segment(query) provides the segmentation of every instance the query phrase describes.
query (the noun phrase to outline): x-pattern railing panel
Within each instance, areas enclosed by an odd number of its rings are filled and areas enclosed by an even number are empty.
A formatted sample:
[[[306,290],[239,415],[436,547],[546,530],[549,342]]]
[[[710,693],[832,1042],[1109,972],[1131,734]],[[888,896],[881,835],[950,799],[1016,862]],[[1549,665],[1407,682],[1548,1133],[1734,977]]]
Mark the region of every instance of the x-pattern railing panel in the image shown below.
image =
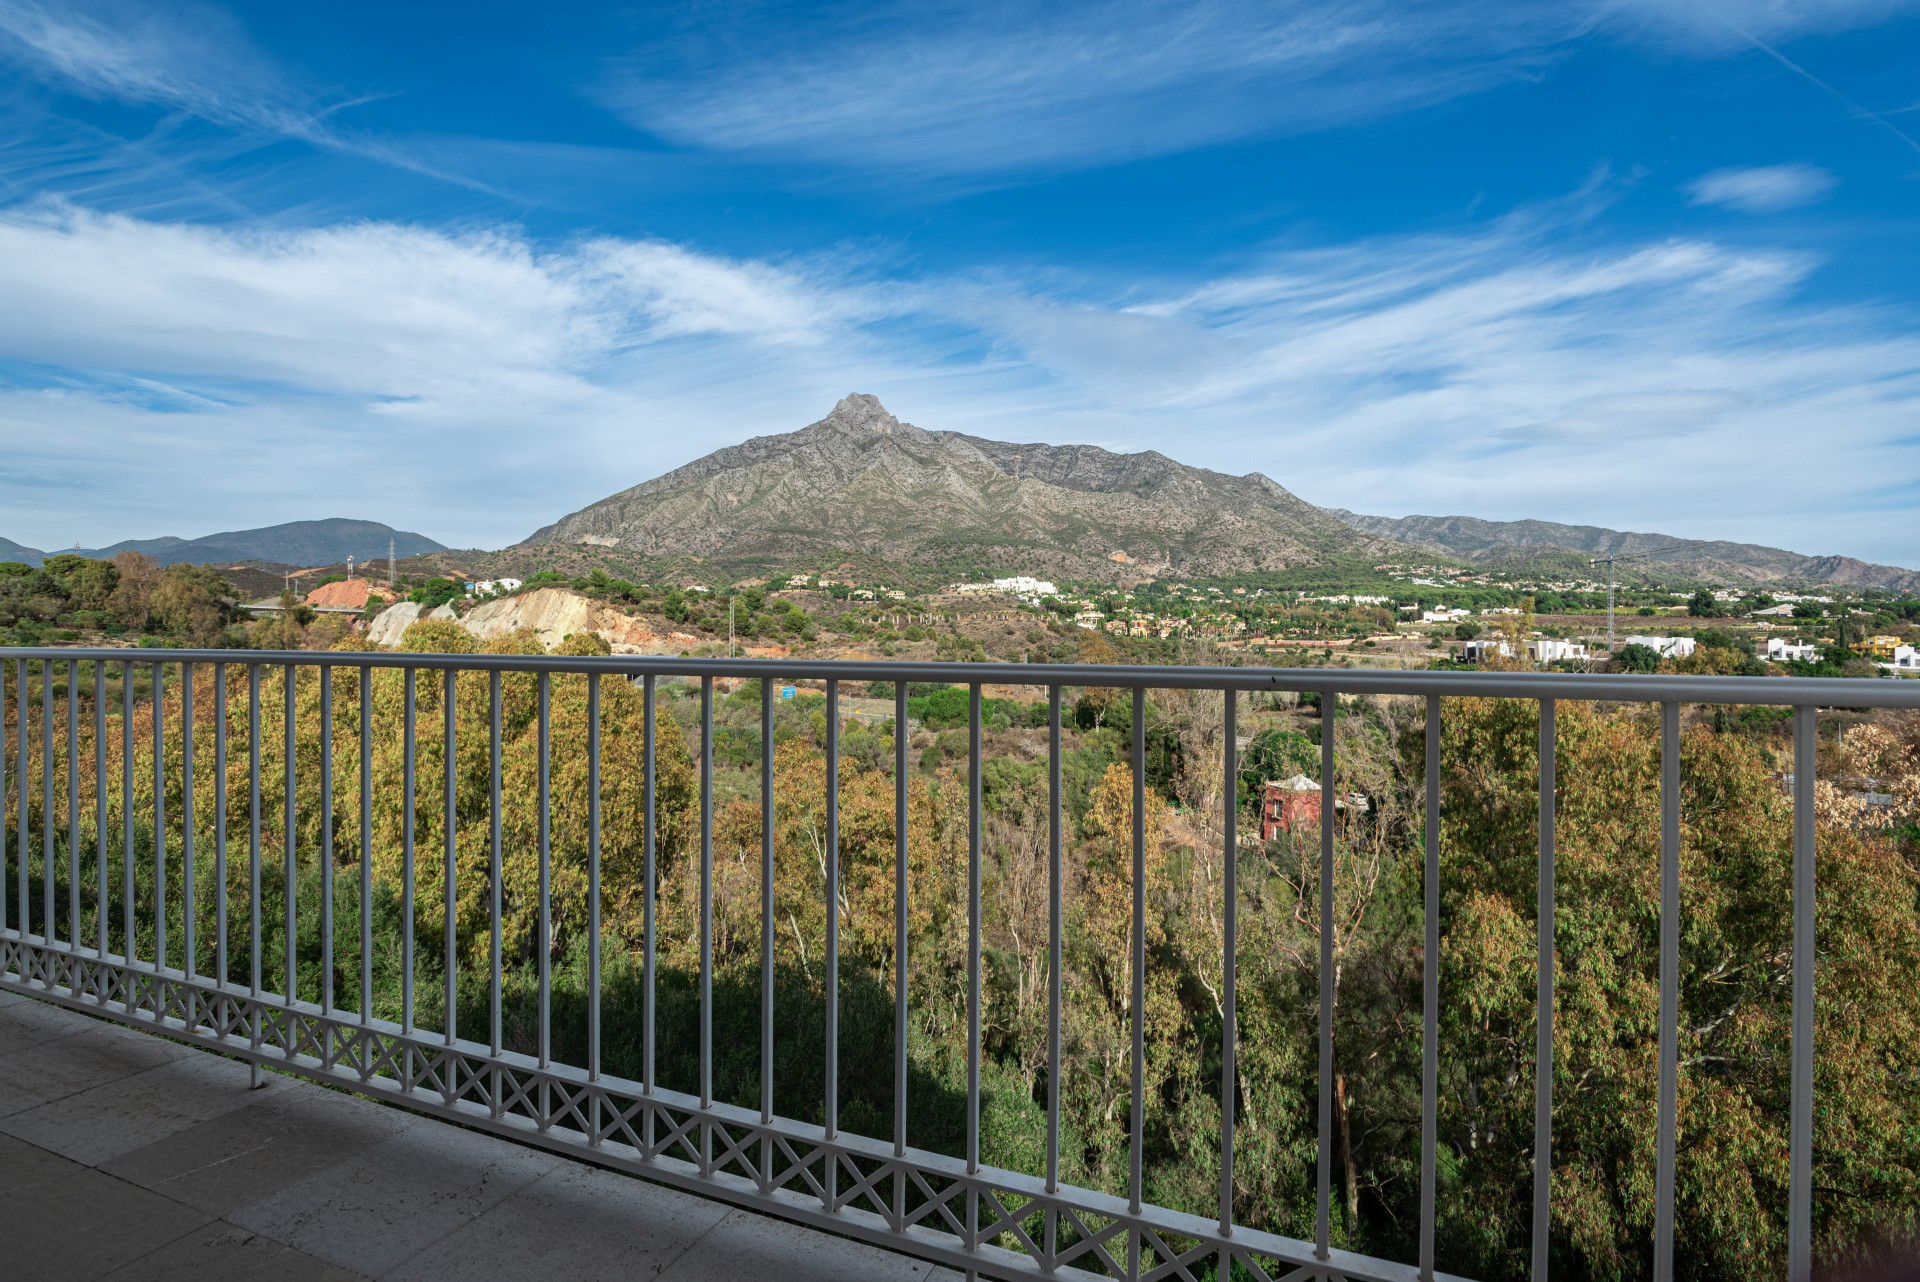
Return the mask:
[[[1298,1241],[1236,1225],[1233,1204],[1236,859],[1226,858],[1220,1200],[1218,1222],[1153,1206],[1143,1199],[1143,998],[1134,996],[1129,1186],[1122,1197],[1071,1187],[1059,1178],[1061,701],[1067,686],[1133,691],[1135,984],[1141,983],[1145,691],[1152,689],[1214,690],[1225,698],[1224,786],[1233,795],[1237,696],[1248,691],[1415,695],[1427,700],[1427,810],[1438,815],[1440,699],[1455,695],[1536,700],[1540,708],[1540,999],[1551,1004],[1555,702],[1572,698],[1660,704],[1662,716],[1661,1064],[1656,1268],[1671,1268],[1675,1120],[1675,942],[1678,937],[1678,708],[1683,702],[1794,706],[1793,1079],[1789,1277],[1801,1282],[1810,1272],[1815,708],[1828,705],[1920,708],[1920,685],[1780,679],[1023,665],[1020,682],[1048,690],[1051,744],[1048,1142],[1045,1178],[999,1171],[979,1163],[981,687],[1010,675],[998,665],[397,654],[176,652],[130,660],[123,651],[25,651],[13,657],[12,768],[0,787],[18,800],[17,897],[0,900],[0,988],[31,993],[251,1059],[996,1277],[1113,1276],[1194,1281],[1208,1260],[1232,1263],[1260,1282],[1293,1277],[1398,1282],[1434,1279],[1439,823],[1426,824],[1426,929],[1420,1252],[1417,1268],[1338,1252],[1330,1243],[1330,901],[1335,737],[1322,733],[1321,1070],[1315,1241]],[[700,1092],[678,1095],[654,1082],[654,742],[645,738],[647,1043],[641,1083],[602,1075],[600,1063],[600,934],[591,931],[589,1044],[584,1067],[551,1062],[548,954],[541,954],[539,1055],[501,1050],[500,901],[495,880],[490,1046],[415,1026],[413,915],[404,913],[405,991],[400,1023],[370,1018],[366,960],[356,1010],[335,1007],[334,970],[325,968],[318,1005],[262,988],[261,859],[261,744],[262,674],[318,677],[322,724],[332,726],[334,674],[382,669],[405,673],[408,787],[415,771],[418,674],[466,670],[488,678],[494,877],[500,868],[501,675],[530,673],[538,679],[542,914],[549,871],[549,683],[554,674],[586,674],[590,709],[596,709],[602,680],[634,680],[644,691],[645,725],[654,726],[659,680],[700,682]],[[897,923],[894,1143],[838,1129],[838,984],[828,982],[824,1127],[774,1115],[772,982],[764,981],[759,1113],[712,1099],[713,681],[726,675],[761,679],[763,883],[773,877],[773,690],[778,679],[816,679],[826,687],[828,778],[838,779],[840,681],[890,682],[903,720],[908,682],[956,683],[969,690],[968,1145],[964,1160],[906,1147],[906,919]],[[132,762],[133,669],[152,668],[153,796],[163,796],[164,723],[191,723],[195,669],[216,679],[215,780],[227,787],[229,694],[245,704],[250,823],[244,836],[219,829],[217,857],[248,873],[250,907],[229,918],[229,877],[217,877],[219,973],[228,975],[230,943],[253,968],[249,985],[197,974],[191,826],[178,846],[157,843],[152,919],[134,921],[134,781],[125,765],[123,867],[111,868],[103,819],[98,851],[99,938],[81,938],[79,877],[68,875],[67,939],[60,938],[51,818],[37,835],[45,897],[29,905],[28,764],[54,762],[53,667],[75,688],[80,663],[95,664],[97,738],[105,742],[104,668],[122,668],[123,761]],[[1535,1152],[1551,1154],[1552,1029],[1546,1020],[1537,1039]],[[906,912],[907,736],[895,735],[897,917]],[[599,722],[590,712],[590,920],[599,921]],[[125,887],[120,935],[130,951],[139,924],[154,954],[138,959],[107,952],[109,877]],[[1534,1164],[1535,1274],[1544,1269],[1551,1161]],[[407,806],[405,903],[414,904],[413,869],[439,852],[417,849],[411,803]],[[285,680],[287,806],[295,791],[293,682]],[[286,932],[296,925],[295,835],[287,831]],[[367,777],[370,682],[360,682],[360,763]],[[295,949],[265,963],[297,994]],[[361,861],[361,953],[369,953],[369,881]],[[827,789],[827,844],[838,844],[838,787]],[[828,977],[838,969],[838,912],[828,913]],[[773,966],[771,900],[763,900],[763,968]],[[441,751],[452,755],[458,722],[447,698]],[[331,948],[333,899],[322,895],[320,934]],[[186,734],[177,765],[191,778],[195,739]],[[56,770],[39,771],[50,817]],[[244,699],[220,674],[244,667]],[[837,894],[839,862],[827,860],[828,895]],[[1235,814],[1228,808],[1225,849],[1236,850]]]

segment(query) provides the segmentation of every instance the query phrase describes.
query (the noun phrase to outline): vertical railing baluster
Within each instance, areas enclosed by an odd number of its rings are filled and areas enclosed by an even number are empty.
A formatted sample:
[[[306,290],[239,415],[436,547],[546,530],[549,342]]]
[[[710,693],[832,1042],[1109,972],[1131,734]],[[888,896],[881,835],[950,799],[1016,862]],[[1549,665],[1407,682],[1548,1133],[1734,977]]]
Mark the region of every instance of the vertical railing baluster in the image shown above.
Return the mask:
[[[550,674],[543,669],[537,676],[538,830],[538,934],[536,938],[538,961],[538,1064],[543,1070],[551,1066],[551,735]],[[539,1123],[541,1130],[546,1129],[548,1118],[546,1081],[543,1076]]]
[[[1817,707],[1803,704],[1794,710],[1791,1052],[1792,1056],[1789,1131],[1789,1212],[1788,1235],[1789,1282],[1810,1282],[1812,1275],[1812,1182],[1811,1157],[1813,1140],[1816,934],[1816,839],[1815,784],[1817,760]]]
[[[643,878],[643,958],[642,1081],[644,1093],[651,1098],[655,1088],[656,926],[656,816],[655,803],[657,728],[657,677],[651,673],[643,675]],[[643,1114],[643,1146],[648,1157],[653,1155],[657,1111],[650,1105]]]
[[[588,1018],[588,1071],[590,1080],[598,1080],[601,1074],[601,776],[600,673],[595,671],[587,675],[588,782],[589,792],[588,838],[588,977],[589,995]],[[596,1104],[589,1140],[598,1143],[598,1110]],[[450,941],[449,968],[453,964]]]
[[[214,966],[218,983],[228,983],[228,955],[227,818],[228,788],[227,774],[228,744],[226,664],[214,664],[215,727],[215,846],[216,910],[215,915],[216,937]],[[104,864],[104,842],[101,856]]]
[[[79,755],[78,694],[79,666],[77,660],[68,660],[66,700],[67,722],[66,728],[68,849],[69,946],[77,952],[80,943],[79,840]]]
[[[121,745],[122,825],[122,956],[127,963],[135,961],[136,939],[134,904],[135,894],[133,691],[133,662],[122,662],[122,720]],[[129,976],[125,988],[127,1009],[131,1011],[134,1005],[133,985]],[[24,732],[24,708],[21,724]],[[25,927],[23,902],[23,937]],[[24,848],[22,866],[24,870]]]
[[[1237,1085],[1237,921],[1238,808],[1237,692],[1229,688],[1224,695],[1223,769],[1223,967],[1222,978],[1221,1177],[1219,1195],[1219,1221],[1222,1237],[1231,1237],[1233,1231],[1235,1094]],[[1222,1250],[1219,1277],[1226,1278],[1231,1274],[1231,1254]]]
[[[1677,1071],[1680,880],[1680,704],[1671,701],[1662,703],[1661,802],[1661,873],[1659,1075],[1654,1272],[1656,1282],[1666,1282],[1673,1277],[1673,1217],[1674,1211]]]
[[[1047,1150],[1046,1192],[1059,1193],[1061,1104],[1063,975],[1063,912],[1064,890],[1062,804],[1062,688],[1053,684],[1048,691],[1049,739],[1048,800],[1048,868],[1049,938]],[[1049,1207],[1045,1223],[1047,1236],[1044,1249],[1049,1264],[1058,1254],[1059,1209]]]
[[[1131,1053],[1129,1208],[1136,1216],[1143,1210],[1144,1170],[1146,943],[1145,732],[1146,692],[1137,686],[1132,693],[1132,835],[1133,843],[1131,941]],[[1129,1277],[1139,1279],[1143,1266],[1142,1236],[1138,1229],[1129,1229]]]
[[[712,1108],[712,994],[713,810],[713,709],[714,679],[710,673],[702,677],[701,698],[700,853],[699,940],[700,953],[699,988],[699,1041],[700,1105],[703,1110]],[[701,1175],[712,1174],[712,1122],[703,1117],[700,1126]]]
[[[54,886],[61,879],[54,863],[54,661],[43,657],[40,661],[40,940],[51,947],[58,932],[54,927]],[[54,987],[54,967],[46,966],[46,987]]]
[[[1320,810],[1321,853],[1319,874],[1320,908],[1319,931],[1319,1061],[1316,1174],[1316,1256],[1325,1261],[1331,1254],[1331,1172],[1334,1058],[1333,1023],[1335,997],[1334,948],[1334,826],[1337,801],[1335,790],[1335,730],[1339,697],[1333,689],[1320,692],[1321,771]]]
[[[444,848],[443,888],[444,919],[444,1035],[446,1045],[453,1046],[457,1037],[457,834],[457,670],[450,667],[442,670],[443,724],[443,826]],[[445,1085],[448,1098],[452,1098],[455,1083],[450,1069]]]
[[[181,851],[183,871],[182,884],[183,924],[182,937],[183,951],[182,970],[190,980],[197,974],[197,961],[194,829],[195,825],[194,782],[194,663],[182,663],[182,801],[181,806],[182,840]]]
[[[297,668],[293,663],[283,664],[283,787],[284,973],[284,994],[288,1006],[292,1007],[298,1000],[297,937]],[[293,1044],[290,1037],[285,1049],[291,1054]]]
[[[980,1170],[982,972],[982,748],[981,685],[977,680],[969,685],[969,781],[968,785],[969,843],[968,884],[968,1018],[966,1159],[968,1175],[977,1175]],[[978,1185],[970,1185],[966,1210],[966,1249],[977,1252],[981,1241]]]
[[[320,873],[320,1004],[323,1012],[331,1014],[335,1003],[334,980],[334,896],[333,697],[333,667],[323,662],[315,671],[319,683],[320,711],[321,840],[319,853]],[[330,1032],[326,1045],[332,1045]]]
[[[251,662],[248,666],[249,682],[249,792],[250,988],[255,999],[261,997],[263,982],[262,945],[262,879],[261,862],[262,826],[262,790],[261,665]],[[256,1006],[253,1021],[253,1047],[258,1048],[261,1019]]]
[[[372,745],[372,690],[373,668],[359,665],[356,669],[359,708],[359,845],[358,870],[360,1022],[365,1025],[371,1022],[373,1001],[372,980]]]
[[[894,682],[895,862],[895,935],[894,948],[895,984],[894,1133],[894,1156],[905,1156],[907,1141],[907,1075],[909,940],[909,814],[907,714],[908,684],[902,680]],[[907,1182],[903,1174],[896,1174],[893,1183],[893,1216],[895,1231],[903,1231]]]
[[[97,659],[93,661],[94,689],[95,806],[97,877],[96,948],[98,957],[104,962],[108,951],[108,862],[107,829],[108,822],[106,728],[106,671],[104,662]],[[0,928],[5,925],[4,892],[4,877],[0,875]],[[4,825],[0,823],[0,867],[4,866]],[[0,769],[0,798],[5,797],[4,772]],[[0,709],[4,708],[4,695],[0,693]],[[0,681],[5,671],[0,667]],[[0,756],[5,745],[0,742]]]
[[[262,1008],[262,882],[261,859],[262,820],[261,788],[262,747],[261,734],[261,664],[248,663],[249,683],[249,860],[250,992],[254,1000],[248,1011],[249,1047],[258,1052],[264,1039],[266,1017]],[[263,1086],[263,1070],[257,1058],[250,1061],[250,1081],[253,1088]],[[129,899],[131,895],[131,875],[129,870]]]
[[[489,843],[490,913],[490,1047],[492,1055],[497,1061],[503,1051],[502,992],[503,987],[502,924],[503,901],[501,772],[502,768],[502,681],[500,669],[490,671]],[[491,1091],[494,1115],[499,1116],[500,1100],[498,1089]]]
[[[412,1034],[414,1022],[414,922],[416,787],[416,669],[409,667],[404,670],[403,691],[403,801],[402,842],[402,996],[401,1026],[403,1033]],[[403,1086],[411,1086],[411,1067],[403,1075]],[[411,1054],[404,1051],[405,1062],[411,1066]]]
[[[17,799],[16,828],[18,905],[21,938],[24,944],[30,939],[31,927],[29,865],[30,861],[30,782],[29,725],[30,719],[29,660],[16,660],[16,777]],[[129,931],[128,953],[132,952],[132,935]],[[130,804],[126,813],[131,814]]]
[[[153,666],[151,701],[152,716],[153,784],[153,842],[155,875],[154,902],[155,931],[153,960],[156,973],[165,969],[167,961],[166,930],[165,806],[164,725],[164,666],[156,661]]]
[[[1437,1091],[1440,923],[1440,882],[1442,703],[1440,695],[1426,696],[1425,755],[1425,803],[1424,828],[1425,955],[1423,959],[1422,1110],[1419,1267],[1421,1282],[1432,1282],[1435,1265],[1435,1212],[1437,1152]]]
[[[771,1123],[774,1114],[773,1035],[775,988],[774,937],[774,788],[774,678],[761,678],[761,925],[760,1108],[762,1124]],[[760,1144],[759,1184],[763,1193],[772,1190],[773,1142],[764,1134]]]
[[[6,769],[6,737],[4,731],[6,701],[7,665],[0,658],[0,930],[11,929],[10,910],[5,868],[9,839],[4,813],[8,790],[8,779]],[[26,936],[23,921],[19,936],[24,946]],[[25,955],[23,951],[21,964],[23,976],[25,972]],[[100,788],[104,797],[104,774]],[[5,973],[6,967],[0,964],[0,973]],[[23,856],[20,867],[25,867]]]
[[[1549,1267],[1552,1148],[1552,1114],[1554,1058],[1555,942],[1556,701],[1542,698],[1539,702],[1537,781],[1537,964],[1535,1078],[1535,1118],[1533,1143],[1532,1276],[1535,1282],[1545,1282]]]
[[[826,916],[824,1084],[824,1137],[828,1145],[822,1172],[826,1211],[837,1211],[837,1159],[830,1145],[838,1138],[838,1066],[840,867],[839,821],[839,682],[833,678],[826,681],[826,766],[825,779],[826,833],[825,870]]]

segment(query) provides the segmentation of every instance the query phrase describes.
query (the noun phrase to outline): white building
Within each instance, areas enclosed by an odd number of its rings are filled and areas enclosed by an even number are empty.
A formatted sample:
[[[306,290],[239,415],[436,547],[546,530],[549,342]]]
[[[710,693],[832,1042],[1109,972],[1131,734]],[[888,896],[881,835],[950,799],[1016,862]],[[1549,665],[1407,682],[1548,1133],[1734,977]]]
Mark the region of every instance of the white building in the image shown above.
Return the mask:
[[[1626,645],[1640,645],[1653,650],[1663,658],[1677,658],[1689,656],[1694,652],[1696,642],[1692,636],[1640,636],[1636,635],[1625,638]]]
[[[1433,611],[1422,611],[1421,622],[1426,623],[1438,622],[1443,623],[1453,622],[1470,616],[1472,611],[1461,608]]]
[[[1079,627],[1091,630],[1098,630],[1101,626],[1103,616],[1100,612],[1088,610],[1079,613],[1074,616],[1074,623]]]
[[[1920,649],[1910,645],[1901,645],[1894,648],[1892,662],[1882,662],[1878,665],[1887,670],[1898,673],[1920,673]]]
[[[1537,662],[1551,662],[1578,659],[1583,660],[1589,657],[1585,644],[1558,639],[1532,639],[1527,645],[1530,654]]]
[[[1497,654],[1503,657],[1511,657],[1513,652],[1510,643],[1503,639],[1495,638],[1484,638],[1467,642],[1463,650],[1463,658],[1469,662],[1481,662]]]
[[[1058,588],[1054,583],[1026,576],[1017,576],[1009,578],[992,580],[992,587],[997,590],[1025,596],[1058,596]]]
[[[519,589],[523,584],[522,580],[508,577],[494,580],[487,580],[474,583],[470,585],[470,591],[482,594],[511,592]]]
[[[1810,661],[1818,658],[1818,645],[1811,643],[1799,644],[1782,637],[1771,637],[1764,640],[1764,648],[1761,652],[1761,656],[1772,662],[1802,661]]]

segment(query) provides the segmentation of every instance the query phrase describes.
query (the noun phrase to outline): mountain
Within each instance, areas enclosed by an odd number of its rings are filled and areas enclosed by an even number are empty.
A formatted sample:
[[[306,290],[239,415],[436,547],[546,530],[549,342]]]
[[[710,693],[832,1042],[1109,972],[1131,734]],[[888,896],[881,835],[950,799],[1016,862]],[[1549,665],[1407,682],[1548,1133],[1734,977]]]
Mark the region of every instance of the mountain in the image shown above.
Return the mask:
[[[57,549],[45,553],[0,539],[0,559],[20,560],[39,566],[44,556],[72,550],[83,556],[106,559],[126,550],[144,553],[163,565],[179,563],[215,564],[239,561],[260,561],[283,565],[312,566],[344,561],[350,555],[360,562],[387,557],[390,539],[397,558],[442,550],[444,546],[420,534],[402,531],[377,522],[333,518],[323,520],[294,522],[256,529],[222,532],[190,540],[169,536],[147,540],[128,540],[98,549]]]
[[[1330,513],[1358,531],[1427,549],[1434,553],[1481,563],[1574,554],[1580,557],[1605,557],[1612,548],[1617,558],[1643,557],[1694,579],[1731,582],[1819,582],[1902,591],[1920,590],[1920,572],[1838,556],[1812,556],[1762,545],[1692,539],[1532,520],[1490,521],[1465,516],[1388,518],[1329,508]]]
[[[794,432],[754,438],[602,500],[533,533],[524,545],[585,544],[658,558],[697,557],[734,567],[773,566],[816,554],[867,552],[895,563],[999,566],[1069,578],[1114,578],[1159,572],[1210,575],[1279,570],[1341,557],[1405,554],[1396,543],[1355,530],[1258,473],[1234,476],[1183,465],[1157,453],[1117,454],[1092,446],[1001,442],[901,423],[871,395],[851,394],[824,419]]]

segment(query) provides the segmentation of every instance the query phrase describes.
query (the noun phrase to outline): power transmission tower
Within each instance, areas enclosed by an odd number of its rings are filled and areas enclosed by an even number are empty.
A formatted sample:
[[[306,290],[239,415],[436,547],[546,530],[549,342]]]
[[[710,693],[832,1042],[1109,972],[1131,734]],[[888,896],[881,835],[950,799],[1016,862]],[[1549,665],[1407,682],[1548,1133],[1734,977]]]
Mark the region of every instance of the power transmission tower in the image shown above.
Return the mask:
[[[1610,547],[1607,558],[1595,558],[1588,560],[1591,567],[1605,562],[1609,567],[1608,604],[1608,649],[1610,653],[1615,649],[1615,591],[1616,587],[1615,568],[1616,547]],[[1644,554],[1630,554],[1626,559],[1630,561],[1650,559]]]
[[[397,582],[395,555],[395,541],[390,538],[389,549],[389,586],[393,587]]]

